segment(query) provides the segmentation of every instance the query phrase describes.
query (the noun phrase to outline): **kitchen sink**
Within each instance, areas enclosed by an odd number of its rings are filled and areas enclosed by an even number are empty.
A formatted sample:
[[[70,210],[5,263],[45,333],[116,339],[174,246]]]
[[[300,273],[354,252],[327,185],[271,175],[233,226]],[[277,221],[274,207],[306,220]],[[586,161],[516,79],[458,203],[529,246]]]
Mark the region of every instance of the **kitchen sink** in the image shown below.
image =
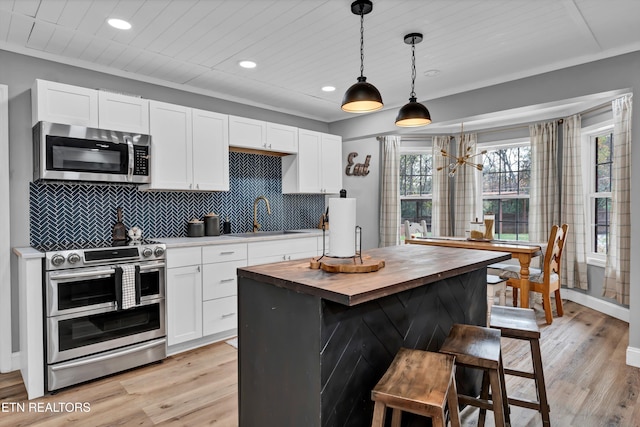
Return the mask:
[[[278,230],[274,231],[262,231],[254,232],[236,233],[227,235],[230,237],[253,237],[270,236],[274,236],[294,234],[302,234],[306,232],[304,231],[282,230]]]

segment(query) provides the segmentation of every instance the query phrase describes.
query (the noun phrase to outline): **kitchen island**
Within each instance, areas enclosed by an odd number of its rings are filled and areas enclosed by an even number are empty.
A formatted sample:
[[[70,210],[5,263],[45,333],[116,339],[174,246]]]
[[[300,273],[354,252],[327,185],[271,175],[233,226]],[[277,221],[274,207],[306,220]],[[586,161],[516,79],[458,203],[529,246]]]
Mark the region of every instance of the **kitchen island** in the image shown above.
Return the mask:
[[[293,426],[370,426],[373,410],[369,392],[387,369],[399,347],[415,348],[438,351],[453,323],[484,325],[486,321],[486,267],[490,264],[509,259],[511,255],[506,253],[414,245],[403,245],[366,251],[363,256],[385,260],[386,266],[377,272],[360,274],[332,273],[310,269],[308,260],[238,268],[239,352],[239,419],[241,427],[262,425]],[[461,389],[479,389],[477,372],[462,372]]]

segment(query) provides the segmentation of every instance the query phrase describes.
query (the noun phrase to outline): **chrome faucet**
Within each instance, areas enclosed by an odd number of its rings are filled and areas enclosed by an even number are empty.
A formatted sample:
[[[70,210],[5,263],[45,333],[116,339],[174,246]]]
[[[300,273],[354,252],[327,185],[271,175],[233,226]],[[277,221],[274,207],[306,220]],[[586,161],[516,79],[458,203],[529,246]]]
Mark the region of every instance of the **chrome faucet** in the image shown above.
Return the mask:
[[[270,205],[268,199],[264,196],[260,196],[255,199],[253,207],[254,211],[254,215],[253,232],[257,232],[261,227],[257,220],[257,208],[258,204],[261,199],[265,201],[268,215],[269,214],[271,214]]]

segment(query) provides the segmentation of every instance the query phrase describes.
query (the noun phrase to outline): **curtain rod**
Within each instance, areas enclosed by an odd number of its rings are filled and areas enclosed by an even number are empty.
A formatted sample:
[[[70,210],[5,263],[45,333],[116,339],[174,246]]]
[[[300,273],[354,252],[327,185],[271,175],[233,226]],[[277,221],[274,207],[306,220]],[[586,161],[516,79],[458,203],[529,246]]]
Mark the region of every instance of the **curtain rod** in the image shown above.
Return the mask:
[[[530,124],[535,122],[529,122],[529,123],[492,129],[476,131],[468,133],[475,133],[479,135],[502,132],[512,130],[528,128]],[[575,114],[585,115],[604,109],[612,109],[611,102],[613,101],[608,101],[608,102],[601,104],[595,106]],[[410,141],[414,140],[418,141],[428,138],[432,138],[437,135],[423,135],[415,134],[406,136],[400,135],[402,140]],[[562,124],[565,118],[556,118],[557,124]],[[458,135],[448,135],[452,138],[454,138]]]

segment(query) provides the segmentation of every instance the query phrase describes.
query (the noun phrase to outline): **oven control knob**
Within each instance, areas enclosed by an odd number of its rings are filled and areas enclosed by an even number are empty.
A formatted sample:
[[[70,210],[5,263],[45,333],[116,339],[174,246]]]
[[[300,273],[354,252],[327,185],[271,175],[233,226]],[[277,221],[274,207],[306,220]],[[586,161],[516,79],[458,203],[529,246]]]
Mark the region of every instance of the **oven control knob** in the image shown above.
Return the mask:
[[[59,254],[55,254],[51,259],[51,263],[55,266],[60,266],[65,263],[65,258],[64,256]]]
[[[153,253],[152,249],[147,247],[145,247],[142,252],[142,256],[146,258],[151,256]]]
[[[68,256],[67,261],[72,264],[78,263],[81,259],[80,256],[76,253],[72,253]]]
[[[162,256],[165,252],[165,249],[161,247],[156,247],[154,251],[155,256],[158,257]]]

